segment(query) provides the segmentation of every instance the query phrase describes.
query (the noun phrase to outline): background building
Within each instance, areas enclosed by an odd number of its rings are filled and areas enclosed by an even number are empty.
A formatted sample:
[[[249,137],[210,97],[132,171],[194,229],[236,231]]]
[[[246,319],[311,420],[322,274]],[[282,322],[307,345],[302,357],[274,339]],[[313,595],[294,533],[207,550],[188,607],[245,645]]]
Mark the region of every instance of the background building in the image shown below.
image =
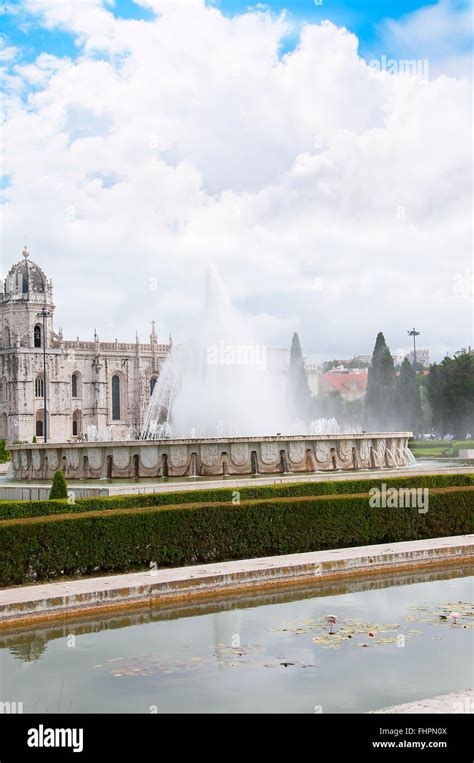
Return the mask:
[[[54,329],[53,286],[39,266],[32,262],[26,246],[21,261],[11,267],[0,294],[0,438],[12,441],[44,441],[44,395],[46,391],[48,441],[65,442],[83,437],[91,426],[113,439],[125,439],[140,426],[163,361],[171,345],[159,343],[153,321],[149,343],[131,342],[100,342],[96,332],[93,341],[64,340],[61,329],[57,334]],[[43,345],[45,341],[47,357],[46,390],[43,376]],[[44,308],[48,313],[43,337],[43,320],[37,315]]]
[[[311,394],[315,397],[317,397],[319,393],[319,380],[321,372],[321,368],[315,363],[305,359],[305,363],[304,365],[308,382],[308,384]]]
[[[327,394],[331,392],[339,392],[344,400],[353,401],[361,398],[365,395],[367,387],[368,369],[347,369],[343,367],[337,367],[323,374],[319,378],[319,390],[321,395]]]
[[[393,353],[392,356],[395,366],[401,366],[401,365],[406,357],[409,361],[413,366],[414,360],[414,354],[413,350],[409,351],[401,349]],[[416,353],[417,363],[422,365],[426,368],[429,368],[430,363],[429,354],[429,348],[418,348],[417,346]]]

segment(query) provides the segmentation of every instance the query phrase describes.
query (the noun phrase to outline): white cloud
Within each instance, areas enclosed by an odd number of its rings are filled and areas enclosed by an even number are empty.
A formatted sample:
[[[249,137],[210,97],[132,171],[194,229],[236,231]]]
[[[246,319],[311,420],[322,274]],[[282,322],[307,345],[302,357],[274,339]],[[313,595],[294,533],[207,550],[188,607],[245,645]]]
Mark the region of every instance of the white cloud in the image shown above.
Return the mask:
[[[386,19],[379,27],[381,41],[390,51],[397,50],[399,58],[428,59],[431,76],[437,76],[442,73],[454,76],[472,76],[472,0],[439,0],[438,3],[423,6],[417,10],[404,16],[400,19]]]
[[[261,341],[287,346],[293,328],[300,331],[305,353],[328,356],[370,351],[380,328],[394,347],[405,341],[406,329],[415,324],[437,355],[472,342],[469,300],[458,296],[453,279],[470,268],[470,99],[468,81],[443,76],[431,81],[376,72],[359,58],[355,36],[329,23],[305,26],[296,50],[281,59],[277,53],[288,22],[259,11],[229,18],[201,3],[148,2],[159,15],[151,22],[117,19],[97,0],[81,3],[28,0],[28,8],[41,14],[45,24],[71,29],[85,44],[77,61],[41,56],[36,63],[15,68],[3,134],[7,149],[6,172],[11,178],[5,210],[4,268],[18,258],[26,231],[32,255],[54,280],[58,322],[68,336],[90,336],[96,326],[102,339],[133,338],[136,326],[144,340],[153,317],[165,336],[184,337],[201,298],[206,264],[216,264],[238,303],[251,314]],[[25,104],[17,93],[34,85]]]

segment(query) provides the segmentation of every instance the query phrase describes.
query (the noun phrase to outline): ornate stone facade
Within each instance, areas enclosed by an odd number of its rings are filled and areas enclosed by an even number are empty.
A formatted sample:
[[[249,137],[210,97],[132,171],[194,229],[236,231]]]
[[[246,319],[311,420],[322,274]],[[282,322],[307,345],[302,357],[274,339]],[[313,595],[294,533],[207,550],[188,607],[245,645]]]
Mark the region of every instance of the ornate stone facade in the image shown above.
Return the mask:
[[[351,434],[350,435],[269,437],[261,438],[211,438],[200,441],[195,439],[181,440],[138,441],[86,444],[30,445],[11,445],[14,479],[50,479],[58,465],[62,465],[67,480],[109,478],[210,476],[326,472],[332,471],[402,467],[407,464],[407,445],[411,433]],[[393,449],[385,447],[388,441]]]
[[[43,320],[37,313],[46,309],[45,328],[47,363],[46,386],[47,414],[47,435],[50,442],[79,441],[93,424],[99,431],[107,430],[112,439],[124,440],[131,430],[141,424],[162,363],[169,350],[169,344],[159,344],[153,322],[149,344],[113,342],[100,342],[97,334],[92,341],[65,341],[61,331],[56,332],[53,325],[54,311],[52,283],[38,265],[32,262],[25,246],[22,259],[11,268],[0,291],[0,439],[31,442],[35,435],[38,443],[43,442],[44,389],[43,374]]]

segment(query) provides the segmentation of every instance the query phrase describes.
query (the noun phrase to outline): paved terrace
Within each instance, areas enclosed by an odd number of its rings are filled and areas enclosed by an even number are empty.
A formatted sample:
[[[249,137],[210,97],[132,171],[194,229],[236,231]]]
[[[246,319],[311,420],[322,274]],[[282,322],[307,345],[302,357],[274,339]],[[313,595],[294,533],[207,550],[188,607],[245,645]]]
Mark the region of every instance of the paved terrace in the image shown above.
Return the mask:
[[[448,465],[423,464],[396,468],[384,468],[373,470],[344,471],[342,470],[326,472],[240,477],[198,478],[185,478],[154,481],[145,479],[139,481],[115,479],[109,482],[105,480],[72,481],[67,484],[77,498],[99,496],[123,495],[225,488],[237,488],[247,486],[288,484],[290,483],[373,479],[382,480],[386,478],[424,475],[429,474],[472,474],[474,470],[474,463],[454,465],[451,458]],[[16,481],[0,476],[0,500],[48,500],[52,482],[31,481],[26,482]]]
[[[454,692],[444,695],[440,695],[430,698],[385,708],[372,712],[375,713],[396,714],[423,713],[421,714],[458,713],[466,713],[470,714],[474,713],[474,690],[466,690],[464,691]]]

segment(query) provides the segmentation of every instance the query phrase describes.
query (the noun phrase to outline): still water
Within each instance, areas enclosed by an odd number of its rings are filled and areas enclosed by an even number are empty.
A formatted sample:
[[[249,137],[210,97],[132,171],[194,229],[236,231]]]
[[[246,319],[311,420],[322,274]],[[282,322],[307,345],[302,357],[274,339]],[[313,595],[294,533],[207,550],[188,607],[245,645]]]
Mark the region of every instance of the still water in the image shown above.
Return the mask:
[[[23,702],[23,712],[135,712],[139,713],[196,712],[362,712],[473,687],[473,579],[464,568],[455,570],[332,585],[317,588],[230,600],[220,603],[154,610],[38,628],[34,631],[0,635],[0,702]],[[325,618],[331,614],[338,618],[332,634]]]

